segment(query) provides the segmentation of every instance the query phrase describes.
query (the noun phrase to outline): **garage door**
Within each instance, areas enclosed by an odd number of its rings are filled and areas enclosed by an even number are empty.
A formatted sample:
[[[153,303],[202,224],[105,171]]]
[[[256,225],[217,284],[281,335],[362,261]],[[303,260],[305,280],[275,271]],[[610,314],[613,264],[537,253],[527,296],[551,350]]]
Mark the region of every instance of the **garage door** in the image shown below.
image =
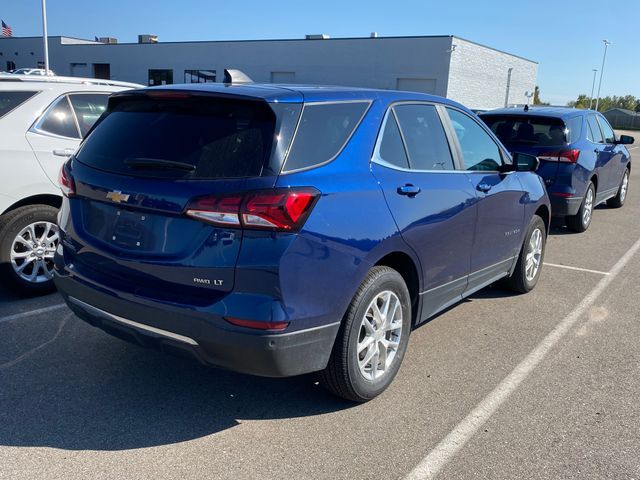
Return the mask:
[[[396,87],[399,90],[420,92],[423,93],[434,94],[436,91],[436,79],[418,78],[398,78]]]

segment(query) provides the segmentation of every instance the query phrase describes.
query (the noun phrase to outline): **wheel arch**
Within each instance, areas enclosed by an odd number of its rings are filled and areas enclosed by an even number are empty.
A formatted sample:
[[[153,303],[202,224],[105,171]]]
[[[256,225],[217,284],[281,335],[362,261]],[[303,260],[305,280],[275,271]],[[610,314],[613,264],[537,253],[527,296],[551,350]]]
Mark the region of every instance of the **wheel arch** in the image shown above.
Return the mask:
[[[535,212],[535,215],[541,217],[544,223],[547,235],[549,234],[550,222],[551,218],[551,214],[550,210],[547,205],[543,204],[539,206],[538,207]]]
[[[2,214],[8,213],[21,207],[33,205],[48,205],[60,209],[62,202],[62,197],[57,195],[49,194],[41,194],[24,198],[16,202],[7,208]]]
[[[387,266],[397,271],[403,278],[409,291],[412,305],[412,325],[416,325],[419,313],[420,281],[418,266],[412,257],[406,253],[401,251],[395,251],[385,255],[376,262],[374,266]]]

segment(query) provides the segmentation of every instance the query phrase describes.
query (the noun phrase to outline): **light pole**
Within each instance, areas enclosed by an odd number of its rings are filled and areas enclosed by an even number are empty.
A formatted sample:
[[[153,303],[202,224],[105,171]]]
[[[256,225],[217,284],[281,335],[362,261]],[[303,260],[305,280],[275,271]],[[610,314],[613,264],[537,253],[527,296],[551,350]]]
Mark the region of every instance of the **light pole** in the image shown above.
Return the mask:
[[[49,76],[49,66],[48,43],[47,25],[46,8],[46,0],[41,0],[42,8],[42,12],[43,34],[44,52],[45,70],[45,74]]]
[[[504,105],[506,109],[509,105],[509,98],[511,82],[513,68],[509,68],[508,71],[507,81],[505,97],[505,101]]]
[[[601,87],[606,57],[608,47],[612,43],[605,39],[603,40],[605,47],[603,58],[602,65],[600,73],[599,85],[598,90],[595,110],[598,111],[600,96]]]
[[[596,77],[597,71],[599,70],[595,69],[591,69],[593,70],[593,77],[592,88],[590,98],[589,110],[590,109],[592,108],[592,104],[594,92]]]

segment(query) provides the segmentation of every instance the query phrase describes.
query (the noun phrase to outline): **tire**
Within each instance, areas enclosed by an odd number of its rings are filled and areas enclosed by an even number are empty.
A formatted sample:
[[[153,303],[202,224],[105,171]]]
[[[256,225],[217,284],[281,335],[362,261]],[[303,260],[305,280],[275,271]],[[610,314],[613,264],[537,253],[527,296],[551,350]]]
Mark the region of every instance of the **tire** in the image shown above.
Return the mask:
[[[628,187],[630,172],[629,168],[626,168],[625,172],[622,179],[616,196],[612,198],[607,201],[607,205],[612,208],[620,208],[624,205],[627,195],[628,191]]]
[[[5,284],[17,293],[25,295],[39,295],[51,292],[55,289],[52,276],[53,264],[53,256],[58,242],[57,217],[58,209],[48,205],[30,205],[11,211],[0,218],[0,277]],[[33,235],[34,233],[37,247],[33,247]],[[46,238],[42,237],[49,227]],[[33,234],[28,227],[33,225]]]
[[[596,193],[594,183],[589,182],[583,201],[576,215],[566,217],[566,224],[569,229],[577,233],[581,233],[587,230],[589,227],[593,217],[593,210],[595,206]]]
[[[339,331],[326,369],[320,373],[321,383],[334,394],[354,402],[366,402],[381,394],[391,383],[398,372],[407,348],[412,322],[410,294],[402,277],[397,271],[385,266],[375,266],[368,273],[355,295],[344,317]],[[397,304],[398,308],[390,319],[389,327],[382,331],[371,314],[375,308],[374,303],[384,311],[387,298],[390,302],[389,311]],[[388,363],[383,370],[379,368],[384,362],[382,358],[385,351],[389,352]],[[395,342],[397,347],[386,350],[384,342]],[[371,351],[371,360],[366,360]],[[376,359],[375,348],[379,353]],[[398,318],[403,322],[399,326]],[[368,341],[370,346],[365,346]]]
[[[534,289],[541,274],[545,251],[546,243],[546,230],[544,222],[539,216],[535,215],[532,220],[525,236],[518,259],[516,266],[511,276],[502,281],[504,286],[519,293],[527,293]],[[533,265],[527,261],[531,255],[533,262]],[[530,268],[535,268],[535,271],[531,271]]]

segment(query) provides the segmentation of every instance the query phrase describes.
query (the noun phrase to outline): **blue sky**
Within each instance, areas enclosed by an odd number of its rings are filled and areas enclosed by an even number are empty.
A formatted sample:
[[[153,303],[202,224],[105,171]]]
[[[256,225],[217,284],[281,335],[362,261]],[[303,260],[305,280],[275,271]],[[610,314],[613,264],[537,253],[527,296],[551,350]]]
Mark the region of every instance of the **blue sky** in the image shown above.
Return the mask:
[[[538,82],[543,100],[562,104],[582,93],[590,94],[593,68],[600,68],[603,50],[602,38],[614,42],[608,53],[601,94],[632,95],[640,97],[640,0],[619,0],[610,3],[603,0],[443,0],[349,1],[325,0],[314,2],[279,0],[248,0],[230,1],[202,0],[156,1],[134,0],[48,0],[49,34],[89,38],[96,36],[113,36],[124,42],[136,41],[138,33],[155,33],[163,41],[281,38],[300,38],[309,33],[325,33],[335,37],[367,36],[375,30],[381,36],[408,35],[455,35],[532,59],[539,62]],[[0,0],[0,18],[13,27],[15,37],[41,35],[40,0]]]

